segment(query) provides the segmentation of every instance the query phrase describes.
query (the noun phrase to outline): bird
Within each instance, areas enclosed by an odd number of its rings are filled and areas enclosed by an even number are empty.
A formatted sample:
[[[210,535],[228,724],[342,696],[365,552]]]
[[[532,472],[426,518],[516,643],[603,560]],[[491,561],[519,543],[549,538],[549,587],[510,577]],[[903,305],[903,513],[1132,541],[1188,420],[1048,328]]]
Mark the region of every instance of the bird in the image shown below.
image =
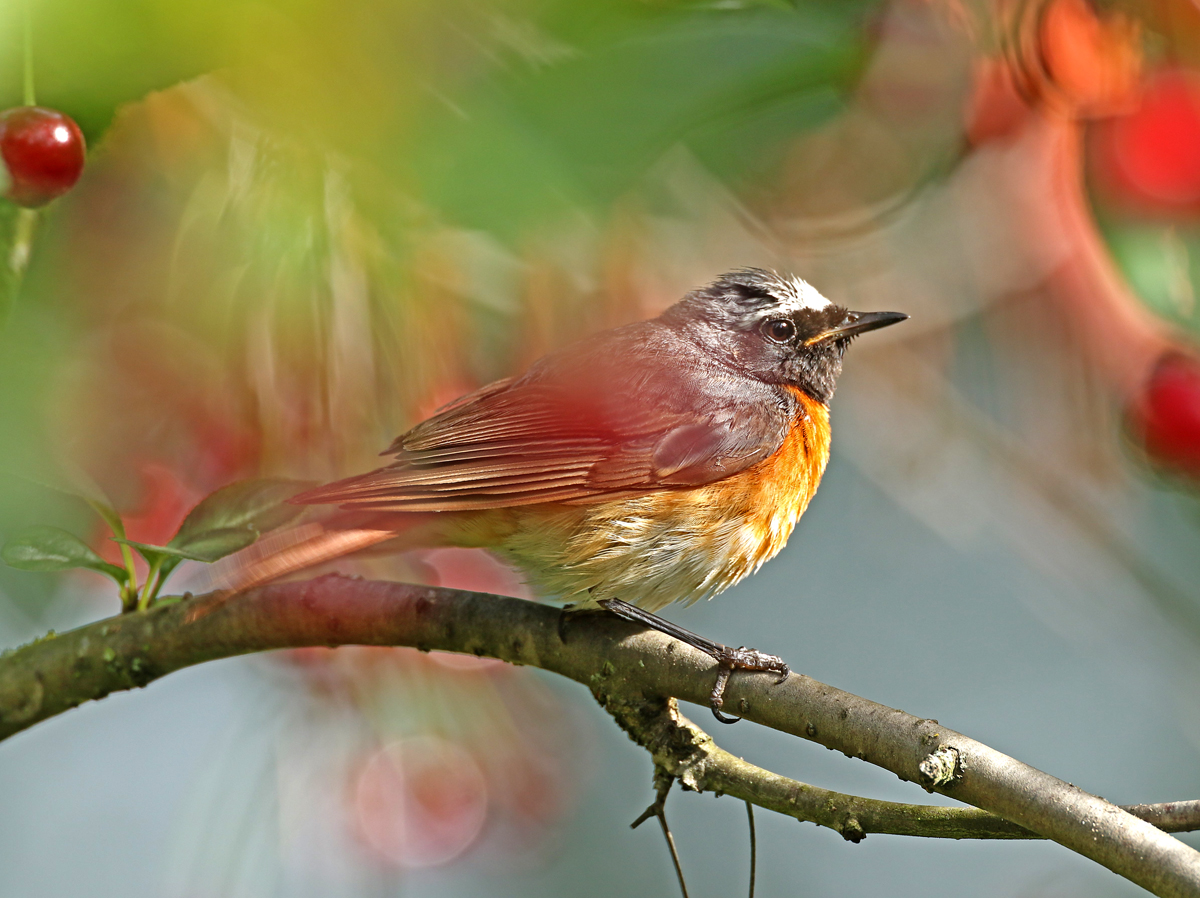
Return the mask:
[[[452,402],[396,439],[382,454],[393,457],[384,467],[301,492],[291,503],[337,508],[326,521],[300,526],[292,535],[258,549],[239,565],[237,591],[382,543],[395,550],[449,546],[487,549],[520,571],[536,596],[562,600],[571,612],[604,609],[683,639],[717,658],[720,672],[710,705],[718,720],[734,722],[721,713],[725,683],[733,669],[772,670],[786,678],[788,667],[780,658],[743,647],[734,650],[684,630],[655,614],[670,603],[690,604],[719,594],[760,568],[783,548],[821,481],[831,452],[829,405],[851,340],[909,317],[898,312],[855,312],[832,302],[801,278],[764,269],[743,267],[691,291],[657,317],[591,335],[535,361],[523,374],[492,382]]]

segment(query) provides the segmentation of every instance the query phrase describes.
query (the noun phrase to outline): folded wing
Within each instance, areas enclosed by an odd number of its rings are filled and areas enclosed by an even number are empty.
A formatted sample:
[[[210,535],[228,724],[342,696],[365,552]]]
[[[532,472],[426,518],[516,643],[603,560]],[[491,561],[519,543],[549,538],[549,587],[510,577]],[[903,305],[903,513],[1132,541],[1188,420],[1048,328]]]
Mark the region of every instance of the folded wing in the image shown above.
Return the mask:
[[[454,403],[399,438],[388,450],[397,459],[386,467],[301,494],[294,501],[368,511],[445,511],[495,508],[551,502],[590,503],[666,489],[695,486],[725,478],[772,454],[782,443],[795,410],[795,401],[783,390],[729,376],[686,345],[661,345],[673,336],[655,332],[648,322],[615,331],[597,345],[573,348],[540,361],[524,376],[490,384]],[[636,343],[642,364],[632,367],[622,363]]]

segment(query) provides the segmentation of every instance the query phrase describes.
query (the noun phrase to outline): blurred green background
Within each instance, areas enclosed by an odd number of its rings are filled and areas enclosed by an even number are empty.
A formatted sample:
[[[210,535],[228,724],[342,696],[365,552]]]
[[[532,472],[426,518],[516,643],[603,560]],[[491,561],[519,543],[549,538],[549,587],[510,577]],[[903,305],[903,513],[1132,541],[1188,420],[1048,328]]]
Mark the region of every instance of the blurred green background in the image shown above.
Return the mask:
[[[757,264],[793,271],[850,308],[906,310],[913,321],[851,351],[834,410],[834,462],[787,552],[720,600],[669,616],[720,641],[776,652],[810,676],[946,724],[1116,802],[1166,801],[1200,795],[1200,563],[1195,444],[1156,440],[1147,385],[1163,355],[1195,351],[1194,254],[1200,230],[1200,92],[1193,83],[1200,13],[1182,0],[1130,3],[845,2],[472,0],[31,2],[0,4],[0,109],[20,104],[28,13],[38,102],[74,116],[89,139],[89,165],[75,190],[40,213],[29,270],[9,287],[0,350],[0,537],[35,523],[67,527],[110,558],[115,547],[77,494],[100,488],[124,514],[132,539],[164,541],[199,498],[242,476],[330,478],[368,469],[393,437],[445,402],[586,333],[653,314],[725,269]],[[48,721],[0,746],[0,893],[17,896],[670,895],[674,876],[657,832],[625,826],[651,801],[650,765],[580,689],[538,673],[405,651],[295,652],[207,665]],[[758,895],[1135,895],[1134,887],[1052,845],[943,843],[872,835],[862,845],[760,811]],[[678,793],[667,804],[694,895],[741,893],[749,859],[742,805]],[[117,612],[116,594],[90,573],[53,577],[0,569],[0,646]],[[822,786],[895,800],[933,799],[858,762],[746,725],[713,733],[723,747],[775,771]],[[357,572],[520,594],[514,575],[473,552],[438,552],[358,564]],[[203,589],[205,570],[183,566],[174,587]],[[16,210],[2,204],[0,238],[8,258]],[[1199,398],[1168,407],[1186,435]]]

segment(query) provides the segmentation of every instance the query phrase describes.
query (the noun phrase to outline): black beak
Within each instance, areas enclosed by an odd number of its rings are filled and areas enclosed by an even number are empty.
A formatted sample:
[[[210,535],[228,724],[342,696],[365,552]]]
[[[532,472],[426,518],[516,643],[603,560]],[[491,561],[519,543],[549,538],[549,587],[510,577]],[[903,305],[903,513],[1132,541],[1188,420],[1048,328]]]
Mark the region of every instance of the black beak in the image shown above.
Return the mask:
[[[853,337],[866,332],[889,326],[909,318],[907,314],[896,312],[848,312],[842,324],[807,340],[805,344],[809,346],[834,340]]]

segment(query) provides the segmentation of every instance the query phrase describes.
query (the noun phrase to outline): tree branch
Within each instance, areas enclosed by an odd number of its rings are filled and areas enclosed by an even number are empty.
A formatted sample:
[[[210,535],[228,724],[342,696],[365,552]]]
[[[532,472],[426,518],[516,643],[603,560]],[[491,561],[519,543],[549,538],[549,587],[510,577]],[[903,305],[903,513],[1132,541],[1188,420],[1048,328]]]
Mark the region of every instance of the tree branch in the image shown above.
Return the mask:
[[[984,810],[882,801],[833,791],[784,777],[756,766],[718,747],[711,736],[680,713],[674,699],[655,698],[620,700],[610,698],[606,708],[631,739],[650,752],[657,768],[679,781],[686,790],[728,795],[803,821],[833,829],[849,841],[858,842],[871,833],[954,839],[1039,839],[1044,837]],[[1125,806],[1121,809],[1169,833],[1200,830],[1200,800],[1178,802]]]
[[[95,623],[18,649],[0,659],[0,739],[88,700],[143,685],[175,670],[213,659],[279,648],[342,644],[399,645],[471,653],[553,671],[587,685],[605,707],[622,714],[622,705],[668,695],[705,705],[717,670],[710,658],[656,632],[643,630],[605,614],[572,616],[562,628],[559,610],[527,601],[452,590],[326,576],[305,582],[274,584],[221,603],[201,597]],[[1152,825],[1108,803],[948,729],[795,674],[779,685],[772,675],[736,674],[728,686],[726,706],[744,717],[883,767],[901,778],[991,812],[1092,859],[1158,895],[1200,897],[1200,854]],[[749,770],[741,770],[748,794],[758,789]],[[848,817],[841,820],[842,832],[853,831]]]

